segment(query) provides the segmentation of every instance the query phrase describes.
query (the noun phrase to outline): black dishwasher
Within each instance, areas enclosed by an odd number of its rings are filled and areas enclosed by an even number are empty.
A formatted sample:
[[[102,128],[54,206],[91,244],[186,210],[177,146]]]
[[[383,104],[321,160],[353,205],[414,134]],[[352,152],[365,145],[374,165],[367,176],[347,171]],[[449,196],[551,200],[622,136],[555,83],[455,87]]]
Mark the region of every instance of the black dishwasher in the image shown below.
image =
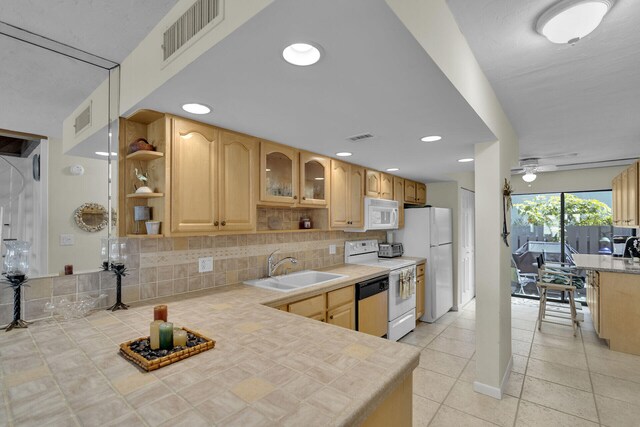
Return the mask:
[[[389,276],[386,275],[373,278],[356,284],[356,330],[361,332],[380,337],[386,336],[388,325],[388,300]]]

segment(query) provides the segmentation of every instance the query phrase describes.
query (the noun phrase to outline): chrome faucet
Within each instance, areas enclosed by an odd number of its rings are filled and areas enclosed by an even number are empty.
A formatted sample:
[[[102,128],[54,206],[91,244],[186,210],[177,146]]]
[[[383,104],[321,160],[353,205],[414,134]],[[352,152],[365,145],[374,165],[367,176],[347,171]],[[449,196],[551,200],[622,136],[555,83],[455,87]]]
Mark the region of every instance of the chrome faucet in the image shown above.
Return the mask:
[[[267,261],[268,273],[268,277],[272,277],[273,274],[279,266],[288,261],[293,264],[297,264],[298,260],[293,257],[286,257],[274,263],[274,254],[280,250],[276,249],[275,251],[270,254]]]

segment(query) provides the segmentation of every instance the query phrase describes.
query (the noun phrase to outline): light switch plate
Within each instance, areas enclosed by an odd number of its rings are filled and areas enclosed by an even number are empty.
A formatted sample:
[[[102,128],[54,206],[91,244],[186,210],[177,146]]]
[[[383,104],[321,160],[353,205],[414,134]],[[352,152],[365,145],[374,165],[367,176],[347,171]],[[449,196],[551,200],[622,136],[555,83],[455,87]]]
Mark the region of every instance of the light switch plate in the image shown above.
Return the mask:
[[[71,246],[75,244],[75,239],[73,234],[60,234],[59,237],[59,245],[62,246]]]
[[[332,255],[336,254],[336,245],[332,244],[333,245],[329,245],[329,254]]]
[[[211,257],[201,257],[203,258],[199,258],[199,264],[198,262],[199,269],[197,270],[201,273],[214,271],[213,270],[213,258]]]

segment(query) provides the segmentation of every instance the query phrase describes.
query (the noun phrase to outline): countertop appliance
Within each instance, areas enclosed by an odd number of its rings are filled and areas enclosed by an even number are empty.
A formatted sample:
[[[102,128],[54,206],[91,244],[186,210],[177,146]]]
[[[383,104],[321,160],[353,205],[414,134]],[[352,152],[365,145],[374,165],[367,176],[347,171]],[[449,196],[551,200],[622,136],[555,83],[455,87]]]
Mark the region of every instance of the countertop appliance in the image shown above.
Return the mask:
[[[365,333],[379,337],[384,337],[387,333],[387,320],[386,316],[380,316],[381,311],[386,313],[388,305],[389,276],[385,275],[362,282],[356,284],[356,299],[357,303],[356,312],[356,330]]]
[[[362,232],[370,230],[390,230],[397,229],[399,217],[398,210],[398,202],[394,200],[378,199],[377,198],[365,197],[364,200],[364,227],[361,229],[345,229],[346,232]]]
[[[402,243],[380,243],[379,248],[378,257],[384,258],[388,258],[401,257],[404,252]]]
[[[425,302],[425,313],[420,320],[430,323],[434,322],[453,307],[453,264],[452,241],[452,209],[428,207],[425,208],[414,208],[405,210],[405,227],[396,233],[397,239],[403,242],[406,255],[417,257],[423,257],[427,258],[425,277],[426,281],[424,294]]]
[[[416,265],[415,261],[397,258],[387,259],[378,258],[379,246],[377,240],[345,241],[345,263],[367,265],[389,269],[388,299],[387,310],[378,309],[378,320],[383,317],[386,322],[386,333],[389,340],[397,341],[415,328],[416,319],[415,315],[416,301],[415,292],[405,298],[401,298],[400,287],[400,278],[401,272],[409,274],[415,290],[415,275]]]

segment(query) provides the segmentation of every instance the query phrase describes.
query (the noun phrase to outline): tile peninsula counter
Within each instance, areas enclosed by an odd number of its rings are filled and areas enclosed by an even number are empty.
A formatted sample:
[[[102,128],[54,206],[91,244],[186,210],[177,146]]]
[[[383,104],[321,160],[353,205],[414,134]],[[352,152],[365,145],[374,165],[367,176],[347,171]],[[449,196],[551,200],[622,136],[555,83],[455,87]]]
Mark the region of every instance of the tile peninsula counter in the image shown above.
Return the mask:
[[[640,355],[640,263],[610,256],[574,254],[573,256],[576,266],[581,269],[587,270],[587,303],[591,311],[594,327],[600,338],[608,340],[610,350]]]
[[[80,320],[65,321],[55,318],[33,323],[27,328],[0,334],[0,425],[148,425],[187,426],[226,425],[304,426],[401,425],[411,424],[412,374],[419,361],[419,352],[416,348],[309,319],[268,307],[294,295],[302,297],[328,289],[337,289],[386,271],[372,267],[347,265],[325,270],[349,276],[326,286],[319,285],[291,293],[283,293],[242,285],[232,285],[188,295],[134,305],[125,311],[109,312],[101,309]],[[216,348],[149,373],[144,373],[118,354],[119,343],[148,334],[154,303],[168,303],[170,320],[176,326],[186,326],[216,340]],[[396,412],[389,418],[389,408]]]

